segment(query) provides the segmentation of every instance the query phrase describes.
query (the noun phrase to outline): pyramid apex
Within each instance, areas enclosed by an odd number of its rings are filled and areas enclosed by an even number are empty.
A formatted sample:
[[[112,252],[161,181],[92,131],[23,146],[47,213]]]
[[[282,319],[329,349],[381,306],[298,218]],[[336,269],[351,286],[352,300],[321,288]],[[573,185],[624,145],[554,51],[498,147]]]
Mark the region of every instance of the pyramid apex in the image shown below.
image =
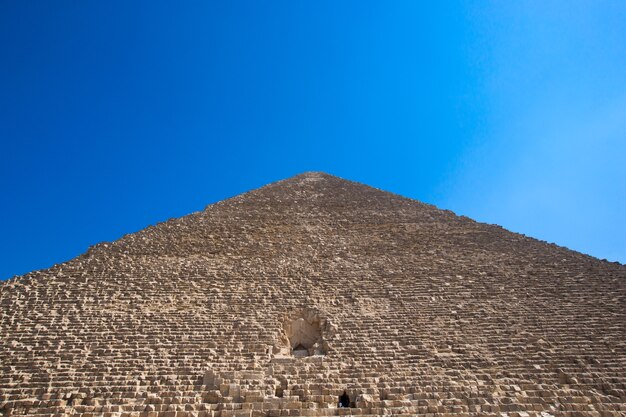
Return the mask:
[[[291,178],[315,178],[332,177],[339,178],[335,176],[322,171],[308,171],[298,174]]]

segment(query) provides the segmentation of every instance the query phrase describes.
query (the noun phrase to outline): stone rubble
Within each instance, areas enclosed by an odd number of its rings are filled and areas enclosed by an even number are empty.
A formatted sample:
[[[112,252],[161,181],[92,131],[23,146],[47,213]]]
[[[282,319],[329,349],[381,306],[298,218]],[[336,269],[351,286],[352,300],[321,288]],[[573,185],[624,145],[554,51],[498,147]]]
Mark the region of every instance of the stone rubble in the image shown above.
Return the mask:
[[[98,244],[76,259],[0,283],[0,416],[167,417],[393,416],[525,416],[626,416],[626,266],[604,261],[485,224],[416,201],[321,173],[305,173],[212,205],[202,211],[130,234],[115,242]],[[337,409],[338,397],[346,390],[353,407]]]

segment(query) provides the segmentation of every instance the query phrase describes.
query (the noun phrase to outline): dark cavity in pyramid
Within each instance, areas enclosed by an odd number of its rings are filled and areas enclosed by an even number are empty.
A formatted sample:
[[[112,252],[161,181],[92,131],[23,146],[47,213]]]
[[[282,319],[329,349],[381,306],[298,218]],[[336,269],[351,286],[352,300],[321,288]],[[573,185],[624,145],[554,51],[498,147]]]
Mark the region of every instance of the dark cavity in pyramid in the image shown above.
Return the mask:
[[[113,243],[99,244],[72,261],[6,281],[0,285],[0,416],[37,415],[216,417],[379,415],[420,416],[617,416],[626,414],[626,266],[603,261],[463,217],[403,197],[320,173],[306,173],[209,206],[205,210],[130,234]],[[341,400],[350,407],[338,408],[344,389],[348,397]]]

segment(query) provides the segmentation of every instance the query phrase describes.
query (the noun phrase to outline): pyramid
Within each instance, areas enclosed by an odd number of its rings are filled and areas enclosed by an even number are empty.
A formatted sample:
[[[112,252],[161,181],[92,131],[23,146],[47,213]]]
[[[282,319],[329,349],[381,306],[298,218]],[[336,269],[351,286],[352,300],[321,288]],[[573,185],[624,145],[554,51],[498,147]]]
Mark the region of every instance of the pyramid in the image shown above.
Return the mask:
[[[0,283],[0,416],[180,417],[345,416],[626,416],[626,266],[597,259],[489,225],[410,199],[322,173],[305,173],[205,207],[203,211],[155,225],[112,242],[99,244],[71,261]]]

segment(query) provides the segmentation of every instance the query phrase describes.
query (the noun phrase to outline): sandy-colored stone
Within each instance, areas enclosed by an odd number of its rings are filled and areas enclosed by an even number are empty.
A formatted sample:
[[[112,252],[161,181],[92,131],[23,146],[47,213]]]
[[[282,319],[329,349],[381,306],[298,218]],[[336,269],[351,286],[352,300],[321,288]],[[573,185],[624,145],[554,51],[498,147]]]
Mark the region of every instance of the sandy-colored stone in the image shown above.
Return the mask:
[[[321,173],[306,173],[209,206],[205,210],[152,226],[114,242],[98,244],[74,260],[6,281],[0,285],[0,417],[48,415],[176,417],[389,415],[410,416],[614,416],[626,414],[626,266],[601,260],[446,212],[429,205]],[[355,408],[338,409],[338,396],[346,389]]]

